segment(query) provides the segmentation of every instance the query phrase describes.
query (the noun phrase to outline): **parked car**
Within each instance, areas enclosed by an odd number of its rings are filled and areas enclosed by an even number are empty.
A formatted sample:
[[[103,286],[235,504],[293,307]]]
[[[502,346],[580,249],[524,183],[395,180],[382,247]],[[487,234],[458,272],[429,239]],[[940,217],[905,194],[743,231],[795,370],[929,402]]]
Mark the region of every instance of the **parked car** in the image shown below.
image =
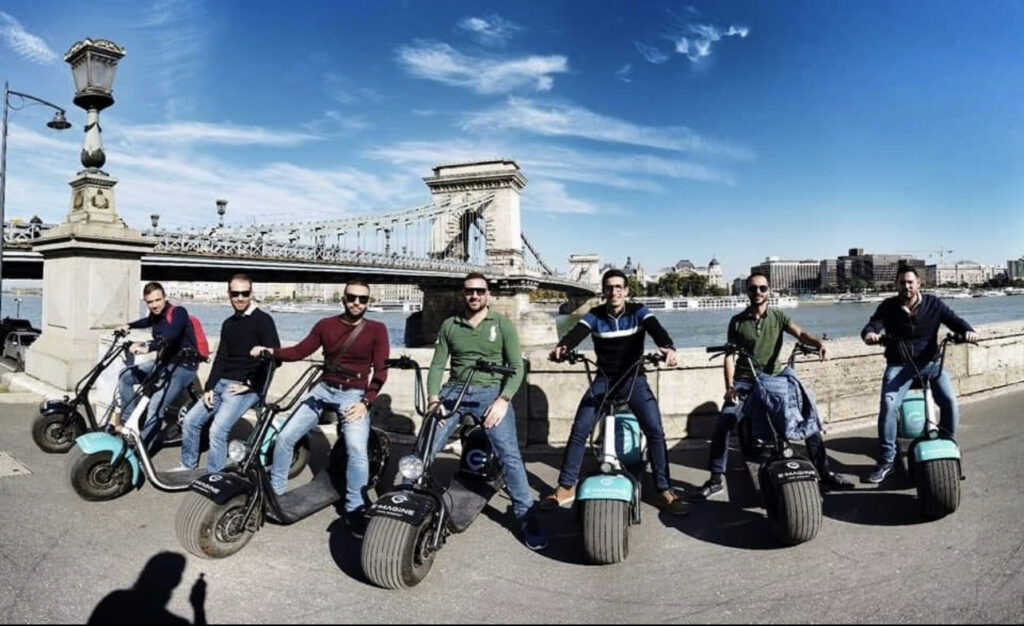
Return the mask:
[[[29,331],[42,332],[38,329],[34,328],[29,320],[20,318],[4,317],[0,322],[0,345],[3,344],[9,332],[17,330],[27,330]]]
[[[40,335],[39,331],[31,330],[17,330],[9,332],[4,342],[3,353],[3,357],[12,359],[23,367],[25,363],[25,353],[27,349]]]

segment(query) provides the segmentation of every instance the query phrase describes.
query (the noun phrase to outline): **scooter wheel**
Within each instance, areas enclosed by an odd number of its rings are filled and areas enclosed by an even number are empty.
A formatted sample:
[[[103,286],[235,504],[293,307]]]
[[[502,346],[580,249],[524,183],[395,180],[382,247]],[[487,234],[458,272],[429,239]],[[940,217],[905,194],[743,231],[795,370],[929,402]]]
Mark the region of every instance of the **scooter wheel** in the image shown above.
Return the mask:
[[[66,453],[74,444],[76,438],[86,432],[85,421],[78,415],[73,416],[68,424],[68,415],[60,413],[45,415],[40,415],[32,423],[32,437],[39,448],[48,453]]]
[[[812,540],[817,534],[822,523],[822,512],[820,488],[817,480],[803,480],[778,485],[774,505],[767,510],[778,540],[785,545],[795,545]]]
[[[85,454],[80,447],[75,446],[71,449],[65,462],[71,484],[76,493],[85,500],[94,501],[112,500],[128,492],[132,485],[132,473],[128,463],[122,463],[117,467],[111,467],[112,454],[109,450]]]
[[[935,519],[943,517],[956,511],[960,502],[960,479],[959,464],[957,459],[939,459],[917,464],[915,474],[918,498],[924,513],[927,517]]]
[[[246,508],[246,495],[239,495],[223,504],[219,504],[198,493],[190,491],[185,496],[178,508],[175,523],[175,530],[180,543],[189,553],[202,558],[224,558],[232,555],[244,548],[255,532],[246,527],[243,518]]]
[[[582,535],[585,555],[588,562],[601,565],[621,562],[628,556],[629,546],[629,502],[618,500],[583,500],[579,502],[582,527]]]
[[[431,569],[435,554],[428,545],[433,529],[433,516],[429,516],[418,525],[409,524],[401,520],[380,516],[372,516],[365,532],[361,550],[361,564],[364,572],[369,580],[378,586],[389,589],[403,589],[415,586],[423,580]]]

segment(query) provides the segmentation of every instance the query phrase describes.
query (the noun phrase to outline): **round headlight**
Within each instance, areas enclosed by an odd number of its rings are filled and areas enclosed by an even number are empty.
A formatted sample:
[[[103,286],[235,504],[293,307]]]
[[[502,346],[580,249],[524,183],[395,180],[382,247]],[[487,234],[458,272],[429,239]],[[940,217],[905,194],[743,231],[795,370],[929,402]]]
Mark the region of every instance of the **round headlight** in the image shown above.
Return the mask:
[[[784,458],[789,458],[793,457],[794,453],[793,449],[788,447],[786,447],[783,451],[782,453]]]
[[[398,471],[406,480],[417,480],[422,476],[424,469],[424,464],[417,456],[409,455],[401,458],[398,463]]]
[[[608,462],[602,462],[599,468],[602,473],[609,474],[613,472],[614,468],[612,464]]]
[[[939,435],[939,431],[936,429],[929,431],[928,434],[929,439],[937,439]]]
[[[245,459],[249,452],[249,448],[245,442],[236,438],[230,442],[228,446],[228,456],[233,462],[240,463]]]

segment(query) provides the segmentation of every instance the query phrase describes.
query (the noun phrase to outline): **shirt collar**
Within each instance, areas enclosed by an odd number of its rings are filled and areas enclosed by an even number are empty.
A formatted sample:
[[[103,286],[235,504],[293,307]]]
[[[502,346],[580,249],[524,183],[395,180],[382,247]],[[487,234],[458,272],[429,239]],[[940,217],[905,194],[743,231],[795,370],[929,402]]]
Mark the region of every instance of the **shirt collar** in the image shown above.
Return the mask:
[[[485,316],[481,322],[495,319],[495,312],[488,307],[488,310]],[[463,325],[470,326],[468,318],[461,314],[456,316],[456,320]]]

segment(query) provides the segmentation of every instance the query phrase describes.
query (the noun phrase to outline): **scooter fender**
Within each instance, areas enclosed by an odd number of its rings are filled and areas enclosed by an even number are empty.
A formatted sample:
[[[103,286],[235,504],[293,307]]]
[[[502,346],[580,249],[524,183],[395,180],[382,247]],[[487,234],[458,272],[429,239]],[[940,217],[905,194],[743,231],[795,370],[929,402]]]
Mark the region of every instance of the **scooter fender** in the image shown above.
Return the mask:
[[[253,484],[245,477],[235,473],[218,472],[203,476],[190,484],[189,489],[204,496],[218,504],[223,505],[236,496],[248,494],[253,491]]]
[[[134,451],[128,447],[123,438],[104,432],[97,431],[83,434],[76,439],[75,444],[86,454],[91,454],[108,451],[112,454],[112,458],[122,454],[130,465],[132,472],[132,483],[137,486],[141,483],[141,474],[138,460]]]
[[[366,510],[366,517],[374,516],[387,517],[400,520],[417,527],[434,511],[438,508],[435,498],[429,495],[406,490],[400,490],[384,494]]]
[[[75,413],[75,409],[69,401],[62,399],[49,399],[44,401],[40,404],[39,413],[44,416],[47,416],[55,414],[68,415]]]
[[[766,481],[772,489],[791,482],[812,481],[818,481],[818,473],[815,467],[809,460],[802,458],[793,458],[774,461],[762,466],[760,479],[762,487]]]
[[[623,474],[597,474],[588,477],[581,482],[577,490],[576,500],[618,500],[628,502],[633,500],[635,492],[633,481]]]
[[[914,445],[912,452],[915,463],[921,463],[943,459],[955,459],[959,460],[962,458],[960,450],[956,443],[950,439],[938,438],[937,439],[921,440]]]

